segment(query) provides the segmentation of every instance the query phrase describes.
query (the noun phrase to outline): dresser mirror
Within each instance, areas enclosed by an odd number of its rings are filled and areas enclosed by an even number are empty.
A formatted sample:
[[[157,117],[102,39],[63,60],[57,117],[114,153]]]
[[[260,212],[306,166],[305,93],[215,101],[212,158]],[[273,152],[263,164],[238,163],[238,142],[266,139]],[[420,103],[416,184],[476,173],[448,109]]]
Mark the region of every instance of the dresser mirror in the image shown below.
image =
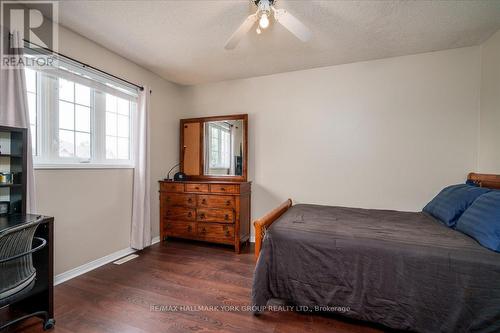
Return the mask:
[[[212,180],[247,181],[247,140],[248,116],[246,115],[236,115],[185,119],[181,120],[180,155],[180,159],[181,163],[180,168],[191,180]]]

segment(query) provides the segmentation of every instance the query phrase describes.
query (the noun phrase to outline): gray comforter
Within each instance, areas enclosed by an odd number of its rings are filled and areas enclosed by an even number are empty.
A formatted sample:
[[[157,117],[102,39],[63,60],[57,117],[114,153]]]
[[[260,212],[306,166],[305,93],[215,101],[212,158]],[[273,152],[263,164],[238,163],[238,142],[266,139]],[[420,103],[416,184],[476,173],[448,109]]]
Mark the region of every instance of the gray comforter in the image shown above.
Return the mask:
[[[350,308],[343,315],[353,318],[380,323],[392,328],[426,332],[500,332],[500,254],[481,247],[476,241],[459,232],[448,228],[424,213],[418,213],[308,205],[297,205],[292,207],[267,230],[254,276],[252,300],[254,306],[265,306],[270,299],[275,298],[314,310],[314,306],[341,306]]]

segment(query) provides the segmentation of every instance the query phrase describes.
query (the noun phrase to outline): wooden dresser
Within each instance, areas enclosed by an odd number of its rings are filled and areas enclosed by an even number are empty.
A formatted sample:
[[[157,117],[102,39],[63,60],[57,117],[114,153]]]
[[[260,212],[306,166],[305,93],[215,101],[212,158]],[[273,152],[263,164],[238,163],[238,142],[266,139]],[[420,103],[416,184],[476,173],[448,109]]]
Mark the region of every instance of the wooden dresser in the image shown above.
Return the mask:
[[[236,252],[240,252],[241,244],[248,241],[250,236],[250,216],[251,182],[197,181],[160,181],[160,236],[163,241],[168,237],[191,239],[223,244],[233,245]]]

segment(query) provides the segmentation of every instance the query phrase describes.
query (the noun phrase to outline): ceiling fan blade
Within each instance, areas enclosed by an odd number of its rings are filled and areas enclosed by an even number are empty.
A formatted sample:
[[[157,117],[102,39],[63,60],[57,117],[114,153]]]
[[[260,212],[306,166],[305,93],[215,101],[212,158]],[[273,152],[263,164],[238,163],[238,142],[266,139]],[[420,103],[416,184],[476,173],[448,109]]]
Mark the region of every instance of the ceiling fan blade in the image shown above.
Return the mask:
[[[275,9],[273,6],[274,15],[275,19],[288,30],[299,39],[303,42],[309,41],[312,35],[310,30],[301,22],[290,13],[284,9]]]
[[[247,17],[243,23],[240,26],[233,34],[226,43],[225,48],[225,49],[229,50],[234,49],[243,37],[252,27],[258,19],[258,17],[257,13],[256,13]]]

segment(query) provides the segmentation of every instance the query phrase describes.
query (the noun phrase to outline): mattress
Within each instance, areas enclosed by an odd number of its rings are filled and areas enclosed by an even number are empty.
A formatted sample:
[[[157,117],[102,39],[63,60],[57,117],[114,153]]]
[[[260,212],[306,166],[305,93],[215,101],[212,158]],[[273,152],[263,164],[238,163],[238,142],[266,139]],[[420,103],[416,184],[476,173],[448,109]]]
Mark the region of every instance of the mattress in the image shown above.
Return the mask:
[[[423,212],[405,212],[311,205],[297,205],[292,207],[267,229],[254,275],[252,301],[254,307],[263,307],[272,299],[280,299],[305,309],[345,309],[341,314],[348,317],[382,324],[391,328],[423,332],[500,332],[500,254],[484,248],[471,238],[446,226]]]

